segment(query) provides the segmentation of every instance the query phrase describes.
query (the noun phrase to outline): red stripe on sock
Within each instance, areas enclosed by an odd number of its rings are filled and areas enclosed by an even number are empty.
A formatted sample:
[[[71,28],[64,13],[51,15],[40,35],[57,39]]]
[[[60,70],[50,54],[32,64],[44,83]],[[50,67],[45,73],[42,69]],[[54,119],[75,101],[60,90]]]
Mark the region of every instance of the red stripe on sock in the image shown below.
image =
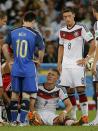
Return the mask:
[[[69,96],[69,98],[73,106],[78,105],[76,103],[76,99],[74,95],[73,96]]]
[[[98,97],[98,92],[96,92],[96,97]]]

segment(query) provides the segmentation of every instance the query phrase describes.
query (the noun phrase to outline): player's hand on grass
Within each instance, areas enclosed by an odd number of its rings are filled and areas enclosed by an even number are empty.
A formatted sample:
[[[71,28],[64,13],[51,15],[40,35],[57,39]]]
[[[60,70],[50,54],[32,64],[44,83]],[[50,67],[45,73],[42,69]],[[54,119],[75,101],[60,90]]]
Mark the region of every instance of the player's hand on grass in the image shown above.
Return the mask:
[[[60,123],[63,123],[66,117],[67,113],[65,113],[64,111],[59,114],[59,119]]]
[[[36,111],[32,111],[34,112],[29,112],[28,115],[29,120],[32,125],[42,125],[43,124],[40,116]]]
[[[57,68],[60,73],[62,70],[62,64],[58,64]]]

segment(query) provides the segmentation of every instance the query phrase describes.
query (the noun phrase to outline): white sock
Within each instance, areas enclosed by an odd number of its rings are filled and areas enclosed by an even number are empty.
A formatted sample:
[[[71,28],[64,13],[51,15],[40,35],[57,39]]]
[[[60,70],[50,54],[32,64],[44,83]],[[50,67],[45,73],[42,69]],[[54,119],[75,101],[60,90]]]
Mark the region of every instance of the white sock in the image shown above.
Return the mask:
[[[77,110],[77,105],[73,106],[73,107],[70,113],[71,118],[77,120],[76,112]]]
[[[88,102],[82,102],[84,103],[80,103],[81,110],[82,112],[82,116],[88,116]]]

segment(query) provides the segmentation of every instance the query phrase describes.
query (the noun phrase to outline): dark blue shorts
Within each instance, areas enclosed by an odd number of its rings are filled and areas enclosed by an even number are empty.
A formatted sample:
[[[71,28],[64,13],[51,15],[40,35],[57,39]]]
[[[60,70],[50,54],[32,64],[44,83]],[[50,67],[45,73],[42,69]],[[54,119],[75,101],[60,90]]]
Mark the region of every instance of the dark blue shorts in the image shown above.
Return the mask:
[[[20,93],[19,92],[35,93],[38,91],[38,85],[37,78],[35,77],[22,77],[12,76],[12,91]]]

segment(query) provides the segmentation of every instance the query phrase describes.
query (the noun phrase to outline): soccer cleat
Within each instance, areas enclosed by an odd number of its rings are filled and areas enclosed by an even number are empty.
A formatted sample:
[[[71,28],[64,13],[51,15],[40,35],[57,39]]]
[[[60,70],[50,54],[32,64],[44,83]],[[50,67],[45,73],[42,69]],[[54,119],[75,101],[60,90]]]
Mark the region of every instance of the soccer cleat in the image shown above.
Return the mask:
[[[17,126],[17,122],[15,121],[13,122],[12,123],[11,121],[10,126]]]
[[[7,122],[6,122],[2,119],[0,119],[0,126],[4,126]]]
[[[88,123],[88,116],[82,116],[79,121],[78,121],[73,124],[74,126],[87,125]]]
[[[94,119],[96,120],[94,120],[86,125],[90,126],[98,126],[98,120]]]
[[[21,127],[28,126],[30,124],[26,123],[19,123],[20,128]]]

